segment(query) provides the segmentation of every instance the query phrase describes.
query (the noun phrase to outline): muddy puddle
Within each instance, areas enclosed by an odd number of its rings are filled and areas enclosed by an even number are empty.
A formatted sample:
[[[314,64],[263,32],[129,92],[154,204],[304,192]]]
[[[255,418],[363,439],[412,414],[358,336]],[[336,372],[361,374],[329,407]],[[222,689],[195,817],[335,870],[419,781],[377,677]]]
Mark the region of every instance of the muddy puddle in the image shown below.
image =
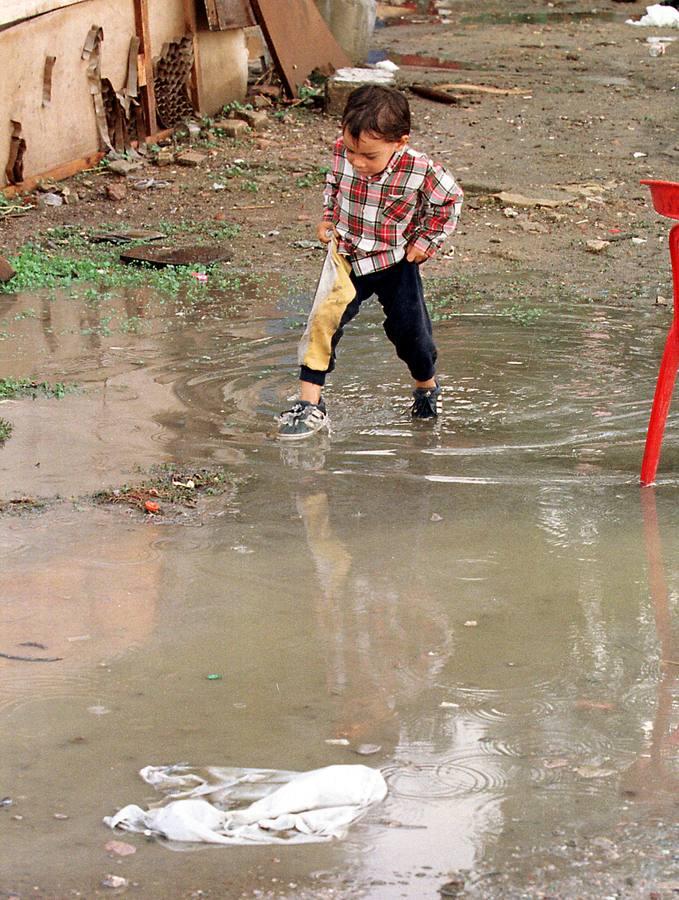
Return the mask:
[[[587,303],[547,303],[538,311],[463,305],[437,327],[446,414],[435,426],[414,427],[407,413],[409,385],[382,334],[377,309],[366,310],[343,339],[338,372],[326,396],[333,423],[333,435],[299,447],[282,447],[271,438],[273,416],[294,392],[295,344],[308,299],[275,286],[227,315],[208,299],[184,315],[149,297],[137,332],[86,321],[95,314],[79,301],[25,296],[13,300],[12,336],[1,344],[2,374],[46,376],[80,386],[66,397],[2,404],[0,414],[14,424],[14,434],[0,453],[3,498],[28,494],[48,500],[46,510],[0,517],[0,651],[8,655],[55,658],[52,662],[0,659],[0,814],[0,893],[46,897],[111,895],[100,883],[110,872],[130,880],[126,893],[150,898],[267,896],[436,897],[439,885],[462,877],[471,896],[532,896],[531,888],[610,872],[669,883],[677,783],[677,598],[679,594],[679,436],[676,421],[669,424],[658,486],[641,491],[637,482],[646,422],[669,311],[618,309]],[[390,795],[340,842],[317,846],[202,848],[180,853],[140,836],[122,836],[137,852],[121,859],[104,850],[113,835],[100,821],[123,805],[154,800],[137,771],[147,764],[181,763],[307,770],[334,763],[366,763],[383,769]],[[135,468],[168,461],[195,465],[218,462],[245,476],[236,493],[214,498],[188,527],[91,505],[87,493],[135,478]],[[640,828],[655,854],[639,860]],[[36,312],[48,301],[52,325]]]

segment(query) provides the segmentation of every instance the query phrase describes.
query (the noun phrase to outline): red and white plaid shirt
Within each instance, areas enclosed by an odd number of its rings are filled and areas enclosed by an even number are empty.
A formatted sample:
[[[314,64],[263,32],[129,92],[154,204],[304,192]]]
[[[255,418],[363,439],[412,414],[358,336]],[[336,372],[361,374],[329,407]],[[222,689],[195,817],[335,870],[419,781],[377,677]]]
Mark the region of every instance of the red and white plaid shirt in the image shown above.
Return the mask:
[[[323,220],[334,224],[340,237],[339,251],[348,256],[356,274],[363,275],[389,267],[402,259],[409,244],[430,257],[456,227],[462,204],[463,192],[452,175],[425,155],[407,146],[394,154],[385,170],[380,175],[365,177],[357,174],[345,156],[343,140],[339,138],[335,144],[332,167],[325,180]]]

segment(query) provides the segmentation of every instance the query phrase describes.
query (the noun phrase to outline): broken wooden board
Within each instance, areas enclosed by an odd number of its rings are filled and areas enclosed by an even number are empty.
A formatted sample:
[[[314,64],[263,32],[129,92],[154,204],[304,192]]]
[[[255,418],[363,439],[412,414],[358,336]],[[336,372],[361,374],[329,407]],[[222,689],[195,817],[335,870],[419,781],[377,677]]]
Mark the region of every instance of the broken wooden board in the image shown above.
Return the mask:
[[[522,95],[526,93],[525,89],[519,88],[499,88],[492,86],[483,85],[468,83],[447,83],[445,84],[438,84],[434,86],[441,90],[451,91],[465,93],[477,93],[508,96],[511,95]]]
[[[478,102],[481,95],[507,96],[526,93],[521,89],[503,89],[490,86],[462,83],[427,84],[412,84],[409,89],[416,95],[439,102],[450,104],[458,104],[464,102]]]
[[[158,268],[169,266],[187,266],[194,265],[207,266],[231,259],[231,253],[223,248],[198,245],[182,247],[161,247],[141,245],[121,253],[120,260],[125,263],[146,264]]]
[[[251,0],[254,13],[263,32],[280,76],[289,94],[297,98],[299,89],[313,71],[317,70],[323,74],[330,74],[338,68],[351,66],[351,60],[335,40],[313,0],[288,0],[284,4],[278,0]]]
[[[114,243],[116,244],[129,243],[133,241],[154,241],[161,240],[167,236],[163,233],[141,228],[121,228],[121,229],[98,231],[90,234],[88,239],[92,243]]]

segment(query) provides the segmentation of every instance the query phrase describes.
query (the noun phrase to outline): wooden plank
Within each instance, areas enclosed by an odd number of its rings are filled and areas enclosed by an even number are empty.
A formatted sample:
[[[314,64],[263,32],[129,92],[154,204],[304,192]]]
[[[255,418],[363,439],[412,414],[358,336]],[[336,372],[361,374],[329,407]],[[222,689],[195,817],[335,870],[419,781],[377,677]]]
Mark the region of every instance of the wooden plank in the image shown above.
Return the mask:
[[[337,68],[351,66],[351,61],[332,35],[313,0],[286,0],[285,4],[277,0],[251,0],[254,13],[263,32],[279,73],[290,95],[296,98],[300,87],[315,69],[329,75]]]
[[[51,170],[29,178],[17,184],[0,189],[0,193],[9,199],[21,194],[33,191],[37,186],[39,182],[44,180],[57,181],[66,179],[86,169],[96,167],[105,154],[99,151],[81,158],[63,164]]]
[[[148,0],[134,0],[135,26],[136,33],[139,39],[138,72],[138,77],[142,102],[148,133],[153,135],[158,129],[153,73],[152,54],[148,8]]]
[[[198,42],[195,37],[197,29],[195,4],[195,0],[183,0],[185,34],[190,35],[192,39],[193,47],[193,63],[191,72],[190,91],[193,108],[198,116],[200,113],[200,108],[202,92],[202,84],[198,46]]]
[[[203,0],[206,10],[210,30],[223,30],[250,27],[256,24],[255,18],[248,0]]]

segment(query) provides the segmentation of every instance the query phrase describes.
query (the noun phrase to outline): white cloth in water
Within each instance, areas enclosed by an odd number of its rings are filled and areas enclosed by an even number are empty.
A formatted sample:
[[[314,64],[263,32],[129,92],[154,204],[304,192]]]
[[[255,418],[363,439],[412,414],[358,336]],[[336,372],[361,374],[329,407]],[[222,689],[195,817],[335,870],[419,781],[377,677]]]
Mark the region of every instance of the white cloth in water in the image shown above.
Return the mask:
[[[679,27],[679,11],[673,7],[660,4],[655,4],[646,7],[646,14],[636,21],[631,19],[626,20],[626,24],[651,27]]]
[[[172,800],[162,806],[145,810],[135,805],[126,806],[113,816],[103,818],[106,825],[136,832],[150,832],[174,841],[193,841],[223,844],[320,842],[344,837],[350,825],[364,814],[370,806],[384,799],[388,788],[380,771],[361,765],[335,765],[303,773],[274,770],[208,767],[204,774],[185,765],[145,767],[139,775]],[[243,808],[244,801],[254,801]]]

